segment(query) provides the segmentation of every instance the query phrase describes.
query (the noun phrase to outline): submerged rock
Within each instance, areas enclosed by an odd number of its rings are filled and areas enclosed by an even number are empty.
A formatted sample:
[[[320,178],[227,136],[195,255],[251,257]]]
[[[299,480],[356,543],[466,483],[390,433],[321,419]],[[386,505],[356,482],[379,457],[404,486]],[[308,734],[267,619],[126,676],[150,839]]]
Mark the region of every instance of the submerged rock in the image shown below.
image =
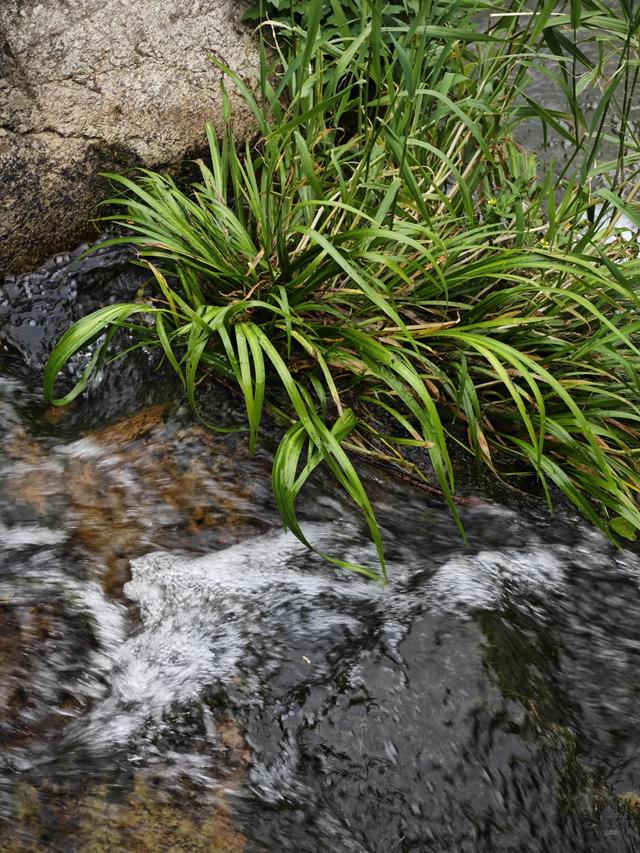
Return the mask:
[[[132,301],[149,276],[146,270],[133,266],[131,249],[123,247],[103,247],[104,238],[91,246],[87,243],[68,253],[61,253],[50,259],[35,271],[19,275],[9,275],[0,280],[0,351],[17,356],[20,364],[32,369],[40,376],[51,350],[73,322],[108,304],[119,302]]]
[[[232,544],[247,534],[262,530],[275,520],[275,512],[261,507],[269,493],[268,460],[264,455],[251,460],[251,476],[247,476],[248,465],[240,465],[243,436],[221,438],[205,429],[182,421],[163,406],[155,405],[130,418],[99,430],[85,432],[82,437],[52,449],[43,441],[32,440],[18,425],[0,443],[0,474],[4,483],[0,494],[0,545],[49,547],[63,542],[69,556],[91,570],[109,594],[119,597],[124,583],[129,579],[129,560],[156,547],[185,547],[200,550]],[[61,427],[74,413],[63,413]]]
[[[136,776],[128,787],[115,795],[107,786],[99,785],[83,790],[54,788],[40,792],[28,785],[21,786],[18,799],[19,824],[3,823],[3,853],[23,853],[27,850],[66,851],[135,851],[139,853],[156,853],[160,851],[189,851],[205,853],[242,853],[246,845],[246,838],[234,828],[230,809],[222,791],[215,797],[202,795],[199,791],[181,791],[159,787],[156,779]],[[56,839],[55,847],[49,846],[51,837]]]
[[[122,0],[4,0],[0,5],[0,184],[3,190],[0,202],[0,268],[13,272],[33,268],[51,253],[69,247],[87,235],[87,224],[108,187],[97,172],[136,166],[154,167],[178,164],[203,145],[205,121],[222,122],[222,104],[218,83],[222,74],[209,59],[215,56],[248,80],[255,76],[259,54],[248,29],[240,22],[245,4],[231,0],[139,0],[135,4]],[[250,128],[249,116],[230,86],[238,135]]]

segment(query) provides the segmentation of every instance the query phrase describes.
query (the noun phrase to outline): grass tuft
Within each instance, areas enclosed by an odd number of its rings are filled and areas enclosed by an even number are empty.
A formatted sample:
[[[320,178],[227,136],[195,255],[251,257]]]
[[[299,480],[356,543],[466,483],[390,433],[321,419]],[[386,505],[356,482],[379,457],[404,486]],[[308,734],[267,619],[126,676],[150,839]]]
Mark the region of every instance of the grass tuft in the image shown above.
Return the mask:
[[[223,87],[227,131],[220,140],[208,126],[209,159],[198,163],[201,179],[184,189],[166,175],[144,170],[133,177],[108,174],[116,193],[108,220],[123,226],[123,234],[109,242],[132,245],[153,276],[157,294],[152,301],[104,308],[74,324],[57,345],[45,370],[45,394],[53,404],[63,404],[81,392],[115,329],[127,328],[148,345],[159,346],[179,376],[196,413],[198,384],[206,374],[234,381],[244,398],[251,451],[256,444],[265,407],[277,412],[289,422],[273,463],[273,491],[285,525],[310,547],[296,516],[295,500],[316,467],[322,463],[362,512],[378,552],[379,567],[356,566],[327,559],[379,579],[386,579],[383,545],[375,513],[352,459],[358,455],[412,468],[406,448],[421,448],[428,457],[433,478],[459,524],[452,452],[460,450],[512,485],[529,488],[534,480],[550,501],[557,489],[611,539],[633,538],[640,527],[639,249],[615,227],[620,214],[640,226],[635,198],[640,157],[630,116],[637,73],[639,15],[627,3],[614,10],[598,0],[540,3],[533,11],[517,0],[401,3],[294,3],[258,7],[263,59],[259,86],[254,92],[228,68],[222,68],[254,114],[259,134],[238,147],[233,137],[233,115]],[[568,162],[545,171],[514,139],[520,125],[533,120],[570,143]],[[64,398],[54,396],[57,375],[75,353],[98,339],[103,341],[85,375]],[[531,75],[546,75],[567,102],[564,110],[537,103],[530,94]],[[584,91],[599,93],[599,105],[591,117],[581,109]],[[147,325],[131,319],[143,312]]]

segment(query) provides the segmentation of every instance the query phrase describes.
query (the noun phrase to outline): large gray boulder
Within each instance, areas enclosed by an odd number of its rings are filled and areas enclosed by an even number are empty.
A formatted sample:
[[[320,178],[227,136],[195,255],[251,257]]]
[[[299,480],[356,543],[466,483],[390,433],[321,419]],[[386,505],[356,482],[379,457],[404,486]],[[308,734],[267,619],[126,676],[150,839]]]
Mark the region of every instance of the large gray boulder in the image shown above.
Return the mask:
[[[221,124],[220,72],[209,59],[213,54],[248,80],[255,78],[258,61],[257,45],[241,19],[245,6],[234,0],[0,0],[0,271],[17,272],[35,267],[47,256],[70,247],[96,231],[90,220],[109,187],[97,172],[134,166],[173,167],[204,146],[204,121]],[[237,134],[242,136],[251,126],[249,114],[239,98],[233,96]]]

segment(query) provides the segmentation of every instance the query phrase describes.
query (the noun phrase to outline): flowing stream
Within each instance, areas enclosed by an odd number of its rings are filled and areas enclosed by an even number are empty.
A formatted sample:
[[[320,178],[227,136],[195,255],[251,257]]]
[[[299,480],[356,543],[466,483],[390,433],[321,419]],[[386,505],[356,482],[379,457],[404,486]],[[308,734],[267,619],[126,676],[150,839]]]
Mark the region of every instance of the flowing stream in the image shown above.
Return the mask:
[[[40,390],[43,361],[53,341],[74,317],[106,301],[134,294],[144,280],[121,253],[105,252],[89,259],[62,255],[31,276],[6,281],[0,290],[0,472],[0,850],[7,851],[391,851],[550,851],[640,851],[640,559],[630,551],[617,551],[565,509],[552,519],[533,501],[504,504],[482,496],[462,509],[468,540],[464,544],[443,504],[373,470],[363,472],[384,528],[391,581],[385,588],[329,566],[282,531],[270,493],[269,474],[274,435],[249,459],[243,434],[212,434],[193,421],[168,375],[147,353],[106,366],[83,400],[62,411],[46,408]],[[343,559],[373,563],[374,553],[359,518],[320,474],[300,505],[310,540]],[[209,405],[226,424],[238,417],[237,403],[211,389]]]

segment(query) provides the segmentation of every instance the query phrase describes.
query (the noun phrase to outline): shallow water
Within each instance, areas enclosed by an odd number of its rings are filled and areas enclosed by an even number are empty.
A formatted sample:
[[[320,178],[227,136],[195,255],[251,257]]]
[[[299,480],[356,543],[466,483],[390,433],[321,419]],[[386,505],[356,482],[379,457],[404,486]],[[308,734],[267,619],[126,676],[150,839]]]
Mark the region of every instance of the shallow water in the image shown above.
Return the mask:
[[[176,390],[146,357],[107,369],[85,399],[61,414],[43,406],[39,390],[43,355],[80,294],[85,308],[101,301],[114,275],[122,288],[141,286],[141,280],[107,252],[97,270],[62,258],[42,274],[42,288],[52,276],[59,290],[46,327],[38,323],[46,302],[12,281],[11,310],[0,330],[7,349],[0,378],[0,611],[0,850],[448,851],[632,851],[640,849],[640,593],[640,562],[634,553],[617,551],[568,513],[551,520],[542,510],[509,508],[483,499],[462,510],[469,539],[463,544],[444,506],[373,471],[364,472],[384,529],[391,582],[386,589],[330,567],[281,530],[269,491],[271,435],[255,457],[247,460],[243,435],[208,434],[172,399]],[[313,483],[300,509],[312,542],[344,559],[373,562],[374,552],[357,517],[321,475]],[[233,404],[216,392],[209,403],[227,423],[235,418]],[[18,335],[20,328],[38,328],[39,336]]]

